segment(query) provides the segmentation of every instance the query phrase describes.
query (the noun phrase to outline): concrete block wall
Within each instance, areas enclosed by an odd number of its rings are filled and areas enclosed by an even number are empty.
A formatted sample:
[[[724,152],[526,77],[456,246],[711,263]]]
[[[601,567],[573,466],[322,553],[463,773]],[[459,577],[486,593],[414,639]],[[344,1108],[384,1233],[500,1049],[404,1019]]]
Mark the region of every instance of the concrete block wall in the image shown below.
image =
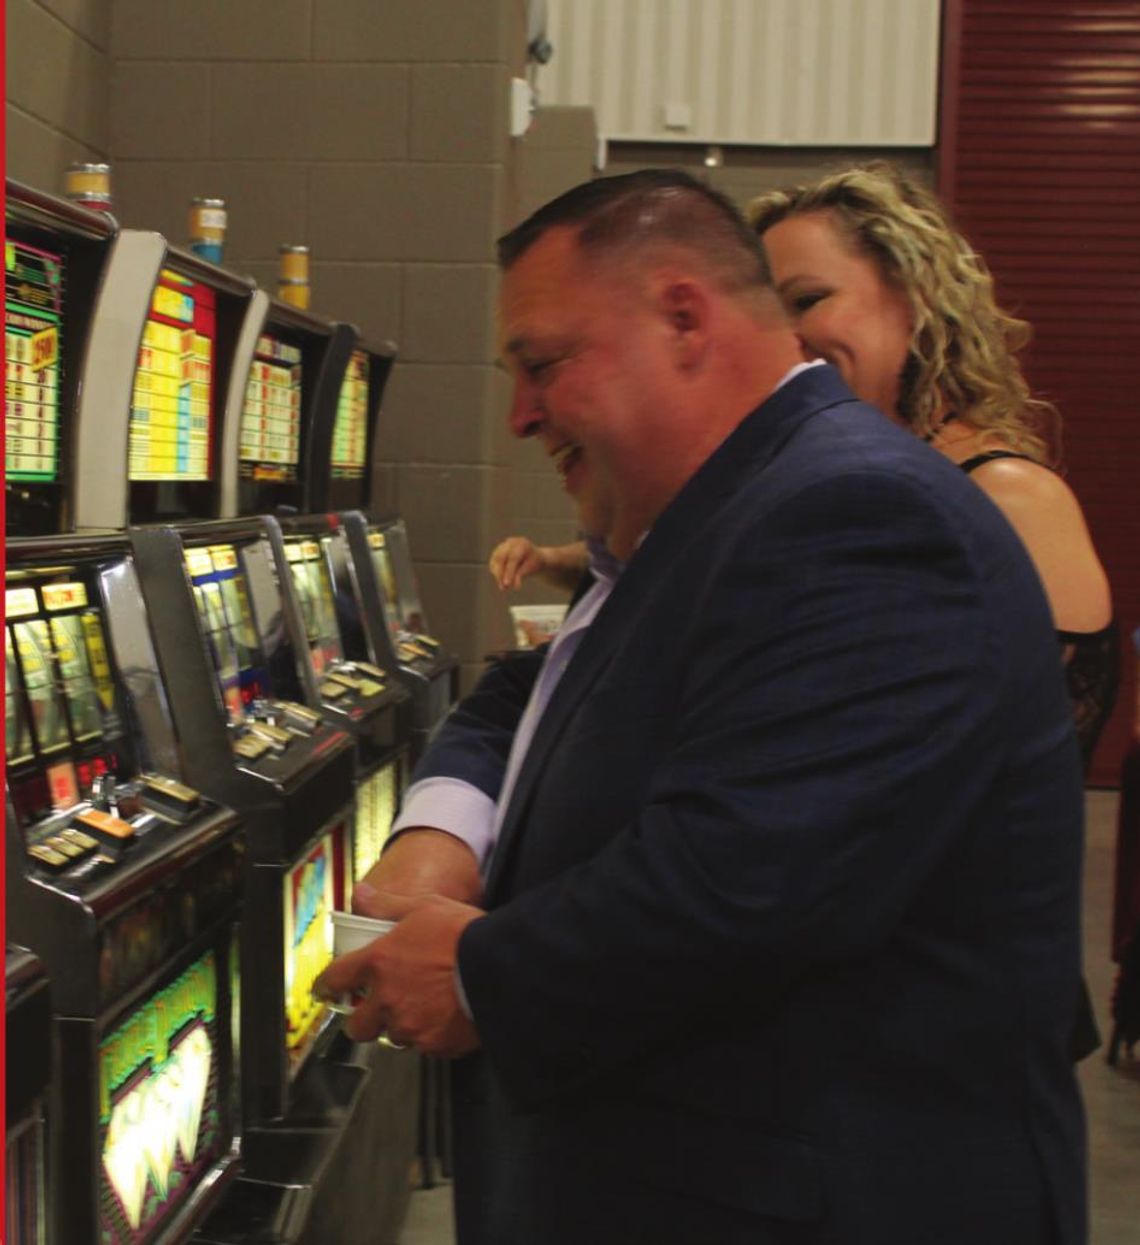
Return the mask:
[[[593,176],[597,149],[597,128],[593,108],[557,106],[537,108],[529,131],[519,145],[513,168],[514,221],[519,221],[556,196]],[[573,505],[562,487],[561,480],[547,458],[535,444],[507,437],[506,460],[510,468],[509,529],[502,534],[524,534],[540,545],[559,545],[575,540],[578,533]],[[533,580],[504,598],[505,605],[564,601],[566,594]]]
[[[495,367],[495,238],[513,222],[512,166],[518,145],[508,134],[509,79],[524,70],[526,5],[520,0],[200,0],[113,0],[110,47],[115,67],[110,116],[117,214],[125,225],[157,229],[179,244],[186,241],[188,204],[195,194],[227,200],[226,266],[252,275],[265,288],[275,292],[279,243],[310,245],[314,312],[357,324],[370,340],[394,339],[400,349],[384,403],[374,490],[378,508],[399,510],[407,520],[428,616],[441,638],[461,654],[468,684],[481,667],[482,653],[508,642],[508,618],[482,569],[490,546],[510,525],[510,472],[501,431],[506,391]]]
[[[112,69],[109,48],[112,0],[7,0],[6,9],[6,175],[57,194],[63,190],[63,171],[75,160],[106,160],[109,152],[109,100]]]

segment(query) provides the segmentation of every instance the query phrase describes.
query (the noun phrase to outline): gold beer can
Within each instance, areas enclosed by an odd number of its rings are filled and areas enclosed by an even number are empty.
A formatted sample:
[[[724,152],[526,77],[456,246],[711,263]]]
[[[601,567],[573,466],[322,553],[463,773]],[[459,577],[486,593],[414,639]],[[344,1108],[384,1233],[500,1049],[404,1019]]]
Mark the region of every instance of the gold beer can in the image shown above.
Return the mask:
[[[310,298],[309,273],[309,247],[304,245],[281,244],[279,248],[279,272],[278,297],[281,301],[302,309],[308,309]]]
[[[109,212],[111,208],[110,177],[110,164],[98,162],[74,162],[68,168],[65,175],[65,196],[70,200],[88,209]]]

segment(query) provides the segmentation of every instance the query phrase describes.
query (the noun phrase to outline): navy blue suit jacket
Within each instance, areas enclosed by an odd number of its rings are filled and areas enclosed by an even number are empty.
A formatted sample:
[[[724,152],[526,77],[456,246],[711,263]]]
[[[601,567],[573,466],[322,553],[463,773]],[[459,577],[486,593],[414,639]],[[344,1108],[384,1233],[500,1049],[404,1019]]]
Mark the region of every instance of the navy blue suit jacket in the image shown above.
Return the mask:
[[[464,932],[458,963],[485,1051],[457,1069],[457,1211],[460,1245],[839,1243],[853,1245],[1078,1245],[1084,1238],[1083,1119],[1066,1045],[1077,999],[1082,802],[1079,762],[1048,606],[1019,540],[978,488],[938,454],[854,399],[831,368],[816,368],[785,385],[738,428],[669,505],[627,567],[560,682],[520,772],[488,879],[488,913]],[[532,669],[493,672],[444,729],[421,772],[466,776],[493,795]]]

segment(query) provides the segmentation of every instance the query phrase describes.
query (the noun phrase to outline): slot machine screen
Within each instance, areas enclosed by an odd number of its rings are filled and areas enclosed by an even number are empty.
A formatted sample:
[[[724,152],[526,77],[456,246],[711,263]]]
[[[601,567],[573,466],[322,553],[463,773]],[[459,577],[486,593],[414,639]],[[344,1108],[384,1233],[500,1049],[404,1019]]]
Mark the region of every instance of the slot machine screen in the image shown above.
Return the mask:
[[[312,983],[333,958],[332,913],[338,897],[344,890],[343,826],[323,835],[304,857],[295,863],[284,878],[284,947],[286,1028],[286,1045],[291,1074],[296,1072],[307,1055],[327,1013],[327,1008],[313,996]]]
[[[164,268],[154,291],[136,369],[130,419],[128,476],[131,482],[200,482],[212,479],[214,422],[213,418],[217,327],[216,295],[211,287]]]
[[[358,882],[377,861],[390,833],[396,810],[399,781],[399,761],[394,761],[381,767],[358,786],[353,857],[353,879]]]
[[[369,531],[368,540],[374,567],[382,589],[384,612],[389,631],[394,641],[398,640],[403,627],[399,611],[399,595],[394,568],[388,546],[383,533],[374,529]]]
[[[229,1143],[221,1079],[222,1010],[218,963],[214,951],[207,952],[132,1012],[103,1039],[99,1046],[100,1192],[100,1241],[121,1245],[137,1245],[154,1240],[209,1167],[219,1158]]]
[[[369,406],[370,360],[366,353],[358,350],[351,354],[340,390],[334,427],[330,466],[333,480],[360,480],[364,477],[367,457]]]
[[[60,475],[61,373],[64,287],[64,255],[15,240],[6,241],[5,322],[6,379],[5,452],[7,481],[56,483]]]
[[[95,778],[108,773],[120,778],[134,774],[135,768],[109,662],[104,621],[93,582],[74,568],[63,567],[9,572],[5,592],[6,706],[6,762],[12,799],[23,823],[28,825],[55,810],[66,809],[90,793]]]
[[[325,556],[317,541],[310,539],[286,540],[285,550],[293,583],[299,600],[314,670],[319,676],[334,662],[343,659],[333,582]]]
[[[239,472],[240,508],[243,513],[271,512],[276,504],[296,500],[302,449],[302,410],[305,376],[304,350],[299,342],[273,330],[259,336],[251,368],[241,418],[239,437]]]
[[[230,723],[241,724],[246,720],[248,707],[254,700],[267,696],[270,690],[266,665],[254,619],[246,577],[241,568],[236,548],[231,544],[188,549],[185,558],[201,626],[206,635],[220,690]]]

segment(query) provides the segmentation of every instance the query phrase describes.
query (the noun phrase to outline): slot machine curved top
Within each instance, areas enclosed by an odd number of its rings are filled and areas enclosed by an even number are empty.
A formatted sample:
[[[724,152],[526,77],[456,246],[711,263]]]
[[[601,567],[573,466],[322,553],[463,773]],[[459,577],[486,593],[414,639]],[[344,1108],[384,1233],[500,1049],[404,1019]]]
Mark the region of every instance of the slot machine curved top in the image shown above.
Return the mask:
[[[5,532],[11,537],[63,531],[74,523],[71,495],[76,449],[77,414],[93,325],[100,313],[106,271],[120,230],[114,219],[8,179],[6,183],[5,282],[6,424]]]
[[[223,486],[221,517],[300,512],[305,506],[306,479],[315,426],[324,411],[336,409],[339,381],[344,371],[356,333],[350,326],[335,323],[259,293],[258,305],[264,315],[254,339],[237,416],[233,414],[225,447],[227,474]]]
[[[248,322],[257,315],[254,283],[165,242],[159,235],[124,229],[120,239],[122,253],[109,270],[105,315],[96,325],[93,343],[98,352],[84,379],[89,395],[78,426],[75,483],[76,525],[81,528],[119,528],[128,524],[216,516],[221,510],[228,414],[235,406],[235,390],[248,371],[254,340]]]
[[[55,1177],[48,1191],[62,1240],[144,1243],[175,1239],[196,1223],[235,1174],[238,1160],[237,1079],[233,1041],[235,948],[243,875],[243,844],[237,815],[177,781],[150,747],[143,724],[166,709],[125,535],[68,535],[15,540],[8,544],[5,595],[7,771],[6,892],[8,934],[37,954],[50,976],[60,1047]]]
[[[370,470],[377,439],[380,406],[397,354],[396,344],[388,341],[375,345],[365,343],[352,328],[355,340],[341,376],[335,403],[327,402],[316,414],[305,467],[304,511],[309,514],[368,509],[371,489]]]

